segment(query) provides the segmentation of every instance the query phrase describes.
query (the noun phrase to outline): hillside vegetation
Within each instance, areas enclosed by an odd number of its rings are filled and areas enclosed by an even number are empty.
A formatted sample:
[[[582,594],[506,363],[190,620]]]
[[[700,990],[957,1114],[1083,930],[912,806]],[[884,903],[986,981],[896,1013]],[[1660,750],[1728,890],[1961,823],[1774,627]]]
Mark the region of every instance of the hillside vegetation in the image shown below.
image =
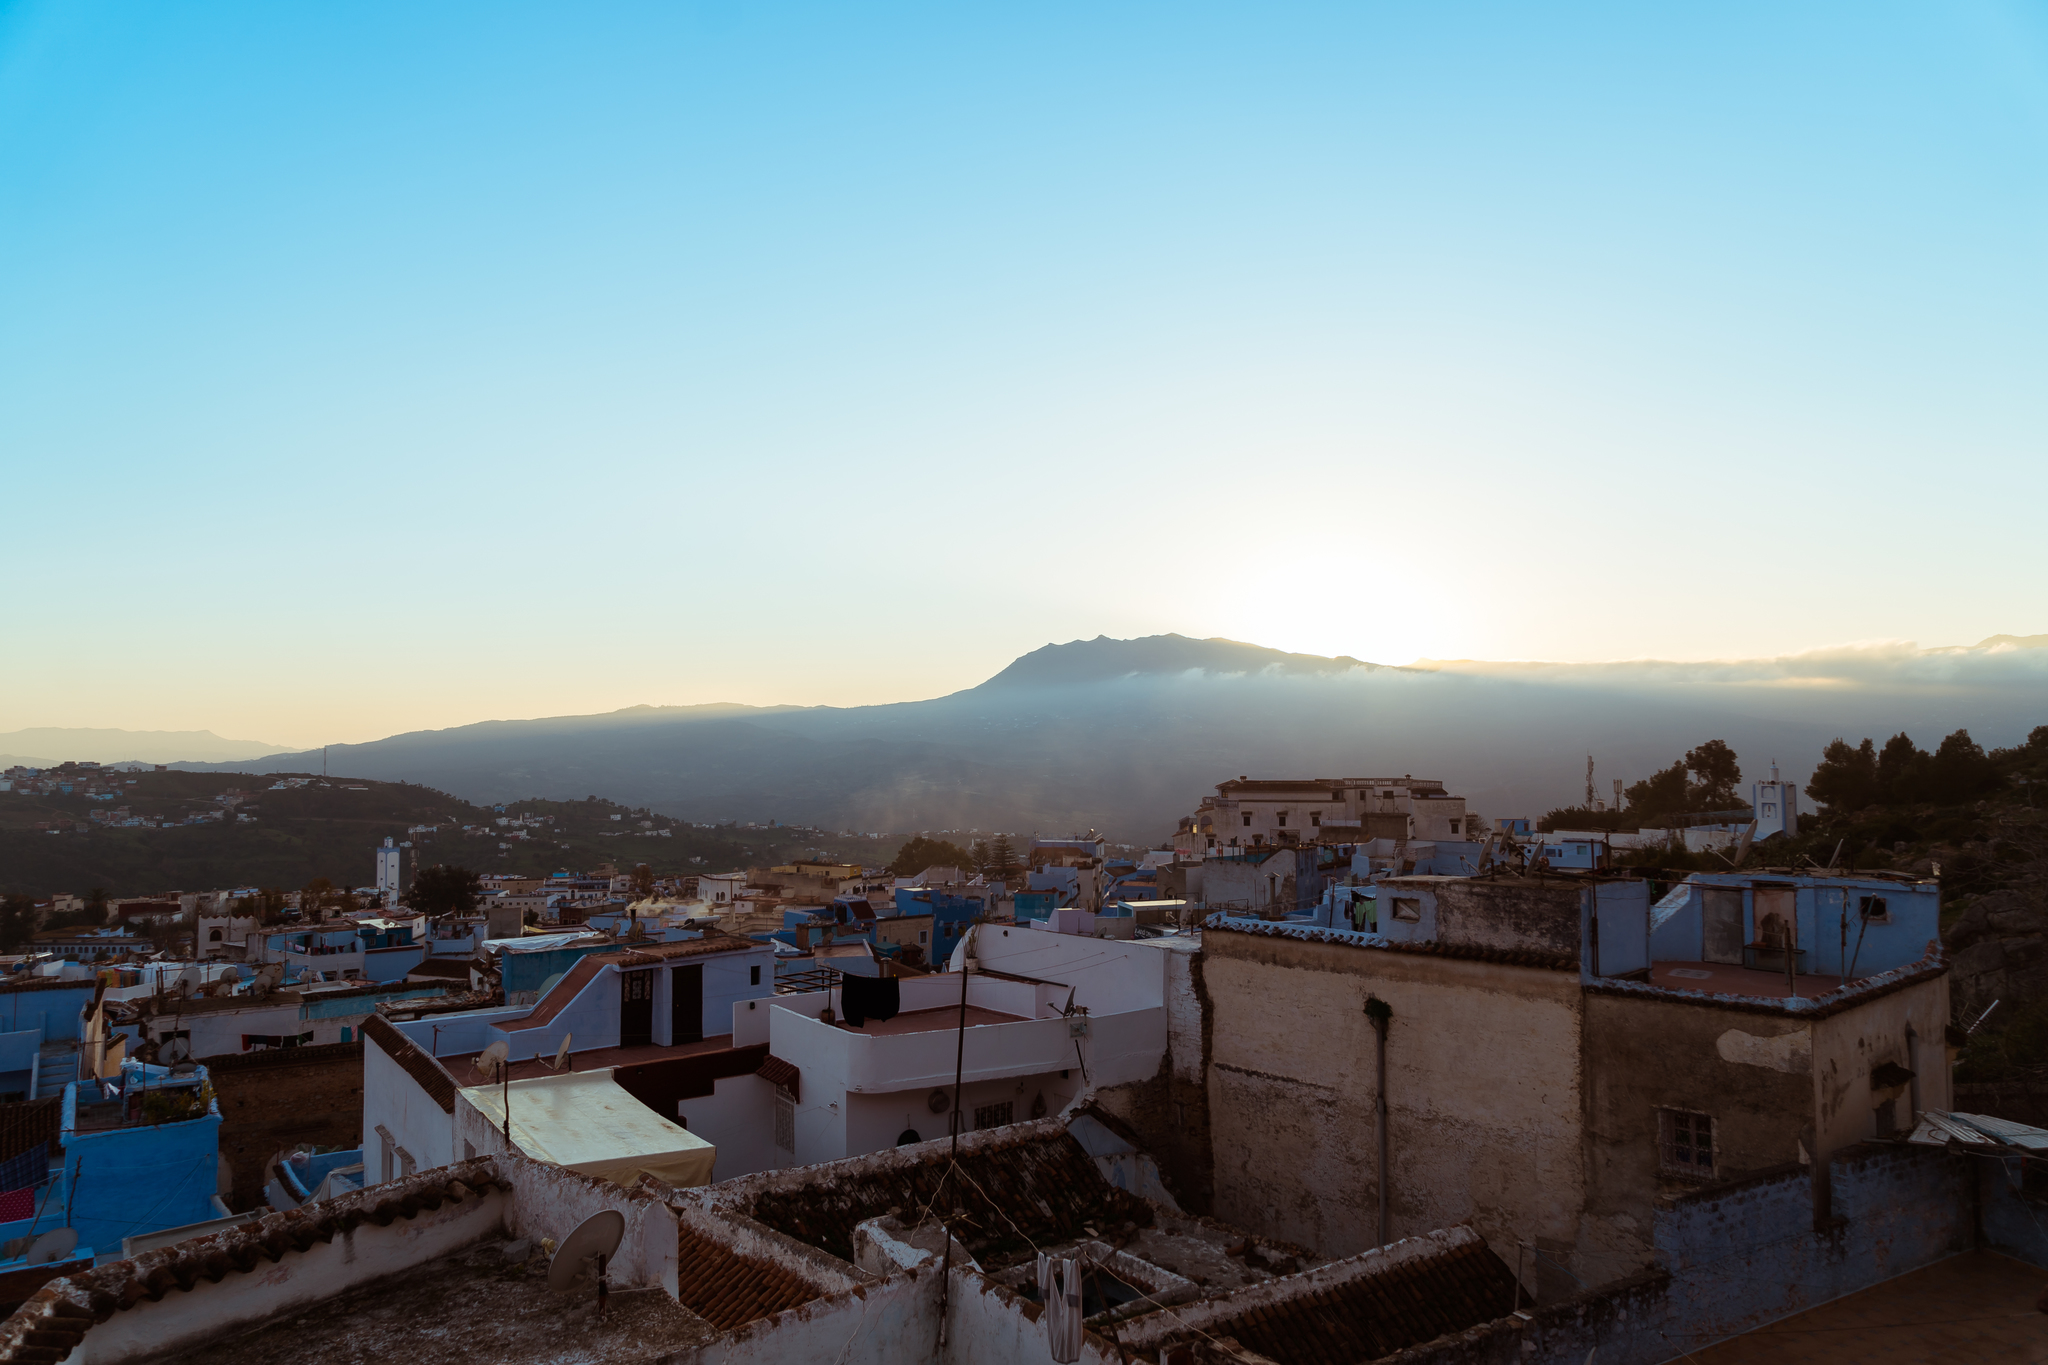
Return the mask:
[[[604,799],[508,802],[501,808],[482,807],[421,785],[301,775],[169,771],[138,773],[114,803],[84,797],[0,792],[0,891],[44,898],[63,891],[83,896],[96,887],[114,896],[249,886],[297,889],[323,876],[339,886],[365,886],[373,877],[373,851],[386,836],[411,843],[404,870],[455,862],[484,872],[534,876],[613,863],[623,870],[644,861],[660,876],[733,868],[815,853],[874,865],[893,844],[784,826],[700,828]],[[167,821],[163,827],[106,828],[89,820],[90,812],[125,807],[131,817]],[[227,819],[179,824],[193,814],[218,811],[239,793]],[[295,776],[303,785],[272,789]]]

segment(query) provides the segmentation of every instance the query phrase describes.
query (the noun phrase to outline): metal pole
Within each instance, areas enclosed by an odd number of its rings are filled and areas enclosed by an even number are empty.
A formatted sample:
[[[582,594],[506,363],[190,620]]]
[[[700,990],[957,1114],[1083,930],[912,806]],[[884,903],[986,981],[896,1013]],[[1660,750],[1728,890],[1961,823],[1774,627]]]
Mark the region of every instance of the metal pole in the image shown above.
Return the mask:
[[[968,988],[968,957],[966,946],[971,940],[972,928],[962,942],[961,957],[961,986],[958,1023],[956,1034],[956,1074],[951,1113],[951,1141],[949,1173],[957,1161],[958,1143],[962,1117],[960,1109],[964,1068],[964,1035]],[[942,1356],[946,1348],[950,1279],[951,1230],[942,1208],[939,1219],[946,1233],[942,1266],[938,1346]]]

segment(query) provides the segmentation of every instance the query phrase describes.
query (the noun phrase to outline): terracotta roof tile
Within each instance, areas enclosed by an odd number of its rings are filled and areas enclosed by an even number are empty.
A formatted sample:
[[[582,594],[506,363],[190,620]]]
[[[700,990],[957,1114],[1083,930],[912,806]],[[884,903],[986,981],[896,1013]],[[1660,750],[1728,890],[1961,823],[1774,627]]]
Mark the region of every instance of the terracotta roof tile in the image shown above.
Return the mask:
[[[435,1059],[381,1016],[370,1016],[364,1020],[360,1034],[365,1041],[373,1042],[414,1079],[444,1112],[453,1113],[457,1084],[452,1074]]]
[[[739,1254],[685,1225],[679,1231],[678,1300],[722,1332],[824,1296],[822,1291],[806,1283],[792,1271]]]
[[[91,1327],[145,1299],[157,1301],[173,1290],[190,1290],[202,1279],[217,1283],[232,1273],[243,1273],[348,1232],[367,1222],[387,1227],[393,1221],[510,1186],[499,1178],[491,1157],[480,1157],[352,1194],[279,1213],[212,1235],[198,1237],[51,1281],[33,1295],[0,1326],[0,1362],[38,1362],[62,1360],[73,1354]]]
[[[800,1100],[800,1069],[787,1061],[770,1055],[761,1064],[755,1074],[775,1085],[788,1091],[792,1099]]]
[[[204,1064],[209,1071],[261,1069],[320,1064],[361,1057],[362,1045],[359,1041],[285,1048],[264,1048],[245,1053],[231,1053],[206,1058]]]

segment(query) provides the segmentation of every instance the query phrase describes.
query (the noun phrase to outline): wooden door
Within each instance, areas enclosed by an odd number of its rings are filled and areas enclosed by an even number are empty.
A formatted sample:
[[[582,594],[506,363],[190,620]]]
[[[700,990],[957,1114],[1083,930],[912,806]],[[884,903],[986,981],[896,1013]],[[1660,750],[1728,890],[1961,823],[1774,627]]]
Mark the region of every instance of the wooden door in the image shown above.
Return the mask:
[[[647,1046],[652,1043],[654,973],[650,969],[621,973],[620,1047]]]
[[[672,1025],[671,1038],[673,1045],[700,1041],[703,1036],[703,967],[700,963],[676,967],[671,970]]]
[[[1704,890],[1702,959],[1707,962],[1742,965],[1744,935],[1742,894],[1739,889],[1711,887]]]

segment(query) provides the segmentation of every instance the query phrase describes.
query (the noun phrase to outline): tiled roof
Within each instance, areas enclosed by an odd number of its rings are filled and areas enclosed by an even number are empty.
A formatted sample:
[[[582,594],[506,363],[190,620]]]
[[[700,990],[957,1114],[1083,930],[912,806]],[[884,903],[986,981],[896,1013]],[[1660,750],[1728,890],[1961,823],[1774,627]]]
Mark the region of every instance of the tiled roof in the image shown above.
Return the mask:
[[[1236,1339],[1244,1348],[1284,1365],[1346,1365],[1378,1359],[1414,1345],[1503,1317],[1514,1311],[1515,1293],[1513,1273],[1482,1239],[1473,1237],[1438,1254],[1409,1258],[1377,1272],[1346,1281],[1284,1297],[1278,1294],[1293,1276],[1258,1286],[1259,1302],[1242,1312],[1207,1322],[1202,1329],[1209,1337]]]
[[[770,1055],[763,1061],[755,1074],[775,1085],[788,1091],[791,1098],[800,1101],[800,1069],[787,1061]]]
[[[373,1042],[414,1079],[444,1112],[453,1113],[457,1084],[453,1076],[436,1060],[381,1016],[375,1014],[365,1019],[360,1030],[363,1040]]]
[[[510,1186],[499,1178],[490,1157],[481,1157],[359,1192],[279,1213],[213,1235],[198,1237],[52,1281],[34,1294],[0,1326],[0,1362],[58,1362],[74,1355],[90,1328],[146,1299],[157,1302],[173,1289],[190,1291],[202,1278],[214,1283],[332,1239],[368,1222],[387,1227],[392,1221]]]
[[[940,1212],[953,1227],[954,1235],[987,1267],[992,1256],[1080,1237],[1086,1227],[1104,1228],[1128,1222],[1149,1226],[1153,1216],[1146,1201],[1109,1185],[1093,1161],[1055,1118],[962,1137],[958,1176],[950,1179],[949,1140],[934,1140],[868,1155],[841,1176],[830,1165],[814,1169],[802,1186],[766,1189],[754,1197],[750,1214],[762,1224],[851,1262],[856,1224],[895,1210],[913,1224],[927,1208]]]
[[[739,1254],[684,1225],[679,1231],[678,1298],[683,1304],[722,1332],[822,1297],[822,1293],[785,1268]]]

